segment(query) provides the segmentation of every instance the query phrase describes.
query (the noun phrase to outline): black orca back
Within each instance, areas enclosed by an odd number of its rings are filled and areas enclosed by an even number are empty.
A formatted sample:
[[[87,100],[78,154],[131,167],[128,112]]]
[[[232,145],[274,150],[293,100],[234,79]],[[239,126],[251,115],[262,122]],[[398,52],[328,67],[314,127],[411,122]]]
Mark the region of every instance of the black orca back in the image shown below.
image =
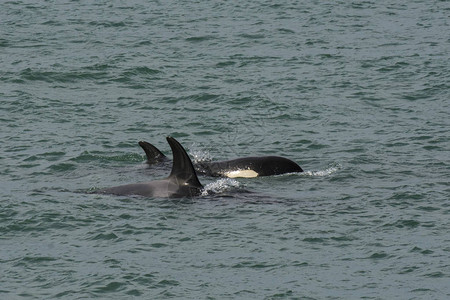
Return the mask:
[[[303,172],[302,168],[296,163],[286,158],[277,156],[265,156],[261,157],[247,157],[230,160],[207,163],[203,163],[199,166],[203,173],[212,176],[227,176],[227,173],[240,170],[251,170],[255,172],[257,176],[268,176],[289,173],[294,173]]]

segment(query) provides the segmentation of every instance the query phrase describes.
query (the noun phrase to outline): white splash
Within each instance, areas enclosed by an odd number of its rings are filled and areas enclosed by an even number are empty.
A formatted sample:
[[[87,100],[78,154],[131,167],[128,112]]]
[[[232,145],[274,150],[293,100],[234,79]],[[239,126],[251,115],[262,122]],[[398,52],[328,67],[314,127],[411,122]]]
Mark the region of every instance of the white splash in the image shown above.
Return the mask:
[[[192,161],[193,163],[206,162],[212,161],[212,157],[210,153],[206,151],[198,150],[193,150],[189,151],[189,153],[191,155]]]
[[[335,164],[324,170],[312,171],[305,171],[302,173],[301,174],[305,176],[309,176],[320,177],[328,176],[338,171],[341,167],[341,165],[339,164]]]
[[[210,183],[206,185],[205,186],[202,193],[202,196],[206,196],[212,194],[219,193],[223,193],[229,190],[231,190],[239,187],[240,185],[241,184],[237,181],[229,178],[222,178]]]

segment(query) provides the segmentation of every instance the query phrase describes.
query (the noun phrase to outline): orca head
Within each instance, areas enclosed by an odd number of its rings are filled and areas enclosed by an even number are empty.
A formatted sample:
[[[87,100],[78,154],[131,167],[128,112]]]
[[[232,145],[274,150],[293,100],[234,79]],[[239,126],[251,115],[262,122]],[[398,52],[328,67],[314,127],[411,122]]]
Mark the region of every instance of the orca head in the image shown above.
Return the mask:
[[[261,168],[260,173],[263,174],[276,175],[288,173],[300,173],[304,170],[295,162],[289,159],[283,157],[275,156],[269,156],[264,158]]]

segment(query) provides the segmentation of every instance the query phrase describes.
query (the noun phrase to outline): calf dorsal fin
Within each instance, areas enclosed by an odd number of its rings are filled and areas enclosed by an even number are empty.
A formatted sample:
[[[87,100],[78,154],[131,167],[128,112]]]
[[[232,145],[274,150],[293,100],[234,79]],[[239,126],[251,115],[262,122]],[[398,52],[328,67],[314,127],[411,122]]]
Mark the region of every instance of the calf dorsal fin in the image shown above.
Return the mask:
[[[145,141],[140,141],[139,144],[145,152],[147,157],[147,161],[150,165],[151,164],[167,160],[167,157],[157,148],[153,145]]]

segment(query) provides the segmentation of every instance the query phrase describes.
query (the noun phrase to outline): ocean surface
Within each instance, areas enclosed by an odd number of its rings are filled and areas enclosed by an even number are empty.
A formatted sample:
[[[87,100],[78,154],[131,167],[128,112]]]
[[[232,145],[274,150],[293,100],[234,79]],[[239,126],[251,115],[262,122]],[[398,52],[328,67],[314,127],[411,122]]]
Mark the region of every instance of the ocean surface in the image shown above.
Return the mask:
[[[450,1],[141,1],[1,1],[0,10],[0,299],[450,299]],[[247,156],[279,155],[294,160],[304,169],[304,173],[245,179],[223,179],[200,176],[206,192],[201,197],[180,199],[158,199],[91,194],[96,189],[167,177],[168,169],[148,166],[138,140],[149,141],[171,157],[165,136],[174,136],[187,150],[194,161],[230,159]]]

